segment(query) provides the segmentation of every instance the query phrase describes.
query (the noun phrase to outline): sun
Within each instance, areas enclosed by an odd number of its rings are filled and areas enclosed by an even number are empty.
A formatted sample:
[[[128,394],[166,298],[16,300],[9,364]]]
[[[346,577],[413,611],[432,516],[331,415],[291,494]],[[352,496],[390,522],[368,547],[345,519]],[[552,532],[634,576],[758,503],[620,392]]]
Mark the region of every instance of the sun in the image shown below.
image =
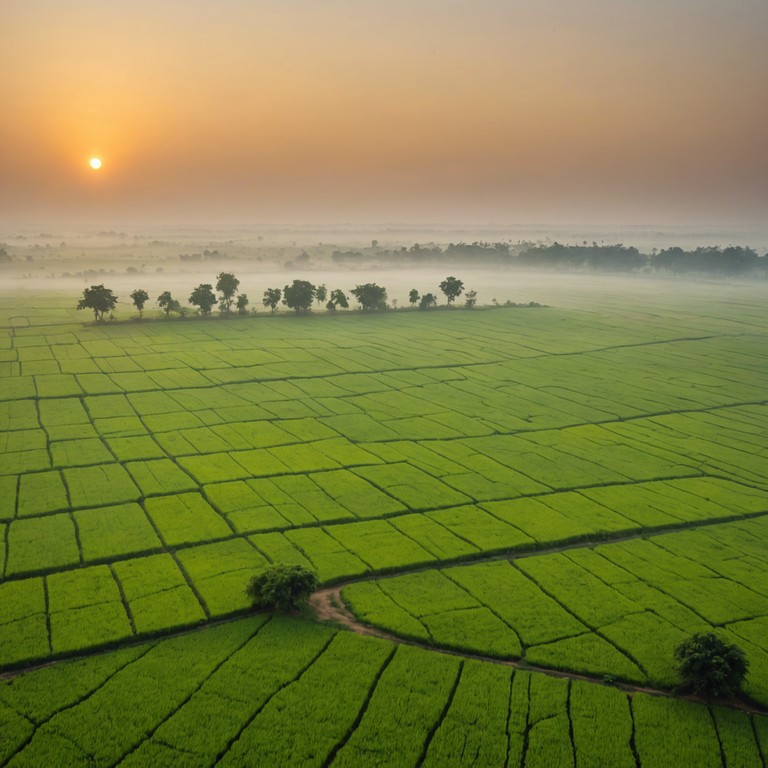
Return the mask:
[[[89,165],[92,170],[97,170],[101,169],[102,165],[102,160],[97,157],[92,157],[89,161]]]

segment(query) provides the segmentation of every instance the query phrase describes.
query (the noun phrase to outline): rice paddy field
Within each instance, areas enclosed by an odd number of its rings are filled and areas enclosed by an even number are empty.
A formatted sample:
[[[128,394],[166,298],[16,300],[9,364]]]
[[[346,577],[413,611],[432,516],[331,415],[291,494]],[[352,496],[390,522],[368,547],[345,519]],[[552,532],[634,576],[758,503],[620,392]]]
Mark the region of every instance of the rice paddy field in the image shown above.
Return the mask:
[[[547,307],[380,313],[84,323],[73,295],[0,295],[0,766],[648,766],[761,766],[768,756],[768,295],[765,286],[612,282],[609,290],[564,282],[540,298]],[[692,632],[713,630],[745,649],[750,665],[742,700],[709,703],[680,696],[672,649]],[[271,562],[302,563],[317,571],[327,601],[345,621],[322,621],[311,608],[294,617],[252,612],[243,588],[252,574]]]

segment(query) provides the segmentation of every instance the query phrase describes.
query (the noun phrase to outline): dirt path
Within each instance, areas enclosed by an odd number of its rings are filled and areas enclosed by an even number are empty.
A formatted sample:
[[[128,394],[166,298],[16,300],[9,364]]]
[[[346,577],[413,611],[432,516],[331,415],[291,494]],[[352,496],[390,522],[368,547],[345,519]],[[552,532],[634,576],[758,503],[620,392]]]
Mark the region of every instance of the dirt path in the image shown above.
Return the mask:
[[[341,594],[344,584],[319,590],[312,595],[309,601],[309,605],[319,622],[331,623],[360,635],[376,637],[400,645],[407,645],[438,653],[510,667],[531,672],[535,672],[562,679],[577,680],[613,687],[629,694],[640,693],[673,699],[679,699],[707,705],[711,703],[704,698],[669,690],[627,683],[619,681],[608,681],[601,677],[538,666],[527,663],[524,659],[504,659],[431,645],[424,642],[402,638],[361,622],[347,607]],[[764,715],[768,714],[768,709],[754,703],[732,699],[718,701],[718,704],[750,714]]]

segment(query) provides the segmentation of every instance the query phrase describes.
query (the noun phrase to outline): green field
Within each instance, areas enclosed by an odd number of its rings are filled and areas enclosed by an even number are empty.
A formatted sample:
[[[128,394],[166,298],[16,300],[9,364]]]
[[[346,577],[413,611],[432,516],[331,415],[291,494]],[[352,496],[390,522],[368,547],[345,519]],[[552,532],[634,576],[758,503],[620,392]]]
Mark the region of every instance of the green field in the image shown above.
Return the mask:
[[[197,766],[287,765],[348,766],[738,766],[763,765],[768,753],[768,333],[764,289],[688,285],[681,282],[674,292],[624,289],[542,308],[292,316],[83,324],[70,297],[0,297],[0,672],[0,765]],[[392,638],[364,637],[313,618],[251,615],[243,588],[252,574],[270,562],[302,563],[316,570],[324,587],[335,585],[355,617]],[[691,633],[712,628],[742,646],[752,666],[744,689],[752,711],[676,697],[672,648]]]

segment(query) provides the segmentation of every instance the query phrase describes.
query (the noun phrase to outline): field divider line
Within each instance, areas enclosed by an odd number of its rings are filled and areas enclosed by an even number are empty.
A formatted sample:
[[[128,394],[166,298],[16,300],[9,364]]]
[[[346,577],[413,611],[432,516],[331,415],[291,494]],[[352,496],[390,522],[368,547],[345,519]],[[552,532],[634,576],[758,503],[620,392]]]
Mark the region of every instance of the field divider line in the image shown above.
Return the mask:
[[[636,726],[635,715],[633,707],[633,697],[628,694],[627,700],[632,728],[629,743],[635,762],[636,768],[642,768],[639,754],[637,749],[636,736],[637,731]],[[750,722],[752,719],[750,715]]]
[[[203,687],[232,657],[252,641],[260,632],[265,627],[273,620],[270,618],[258,627],[239,645],[228,655],[217,663],[214,667],[184,699],[179,704],[177,708],[171,711],[142,736],[130,749],[119,758],[120,763],[142,746],[142,744],[151,739],[161,726],[179,712]]]
[[[213,617],[206,602],[178,557],[175,550],[169,550],[168,553],[173,559],[195,597],[198,601],[208,621]]]
[[[356,731],[368,710],[370,703],[381,678],[393,659],[397,650],[398,645],[393,645],[392,649],[382,664],[370,685],[367,693],[366,698],[357,715],[347,732],[338,743],[334,746],[324,762],[322,768],[329,768],[333,762],[336,756],[347,743]]]
[[[132,634],[135,638],[138,634],[137,631],[134,616],[131,608],[126,596],[123,585],[116,572],[113,565],[109,564],[110,571],[118,589],[121,599],[124,608],[130,624]]]
[[[455,678],[451,689],[444,706],[437,719],[430,729],[427,735],[420,755],[416,762],[416,766],[420,768],[426,759],[429,748],[436,734],[449,712],[452,705],[465,668],[465,661],[463,658],[459,663]]]
[[[567,684],[566,703],[565,713],[568,720],[569,740],[572,752],[573,766],[577,765],[577,760],[575,740],[574,735],[573,720],[571,710],[571,702],[573,687],[573,680],[569,679]]]
[[[515,673],[514,670],[510,673],[508,680],[509,689],[507,697],[507,703],[505,721],[505,726],[506,748],[503,768],[509,768],[512,734],[510,728],[510,721],[512,705],[512,693]]]
[[[9,544],[10,524],[11,520],[7,523],[3,524],[3,538],[4,550],[2,572],[4,583],[5,572],[6,574],[9,555]]]
[[[763,747],[763,744],[760,735],[758,734],[756,722],[754,716],[750,716],[749,719],[754,740],[763,766],[768,765],[768,755]]]
[[[50,597],[49,593],[48,576],[43,576],[42,581],[44,593],[44,601],[45,619],[47,636],[48,652],[49,657],[53,655],[52,636],[51,614],[50,607]]]
[[[242,735],[245,730],[249,727],[269,704],[276,695],[286,688],[298,682],[301,678],[320,658],[326,651],[336,636],[334,632],[320,649],[298,672],[292,679],[284,682],[268,696],[252,715],[248,717],[245,723],[238,731],[228,742],[222,751],[216,756],[213,765],[218,765],[220,762]]]
[[[533,676],[527,673],[526,700],[526,711],[525,715],[526,721],[523,736],[523,740],[521,756],[521,762],[524,766],[529,747],[530,738],[530,734],[533,724],[531,721],[531,710],[530,699],[531,685]],[[518,674],[517,670],[513,675],[513,687],[515,678]]]
[[[717,739],[720,756],[723,766],[727,766],[728,763],[718,723],[711,703],[707,707],[707,711],[710,719]]]

